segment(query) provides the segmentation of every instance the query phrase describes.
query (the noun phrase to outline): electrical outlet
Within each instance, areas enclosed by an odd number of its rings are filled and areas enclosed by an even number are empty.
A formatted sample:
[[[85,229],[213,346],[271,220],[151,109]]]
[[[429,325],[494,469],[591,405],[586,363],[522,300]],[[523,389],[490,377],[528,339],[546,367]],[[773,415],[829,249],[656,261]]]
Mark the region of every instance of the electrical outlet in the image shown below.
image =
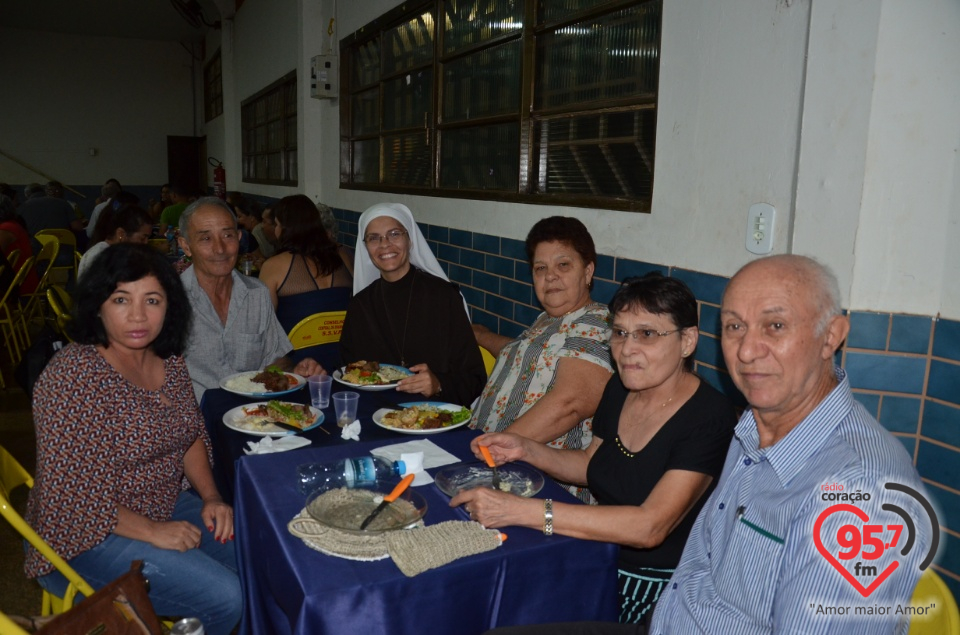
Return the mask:
[[[772,205],[765,203],[756,203],[751,206],[748,213],[745,242],[746,249],[752,253],[760,255],[769,254],[772,250],[772,244],[776,214],[776,210]]]

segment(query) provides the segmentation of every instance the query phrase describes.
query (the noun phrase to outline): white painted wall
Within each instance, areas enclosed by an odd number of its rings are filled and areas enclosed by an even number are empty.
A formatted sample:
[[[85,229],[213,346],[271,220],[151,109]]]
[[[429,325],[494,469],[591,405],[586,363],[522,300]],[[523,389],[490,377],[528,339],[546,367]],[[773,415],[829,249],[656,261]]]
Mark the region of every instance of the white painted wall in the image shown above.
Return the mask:
[[[167,135],[194,135],[190,54],[177,43],[139,40],[89,37],[0,28],[0,73],[5,87],[0,104],[0,149],[68,184],[99,184],[112,176],[127,184],[159,184],[167,179],[166,139]],[[18,184],[46,180],[0,156],[0,181]],[[97,157],[89,157],[89,147],[98,149]]]

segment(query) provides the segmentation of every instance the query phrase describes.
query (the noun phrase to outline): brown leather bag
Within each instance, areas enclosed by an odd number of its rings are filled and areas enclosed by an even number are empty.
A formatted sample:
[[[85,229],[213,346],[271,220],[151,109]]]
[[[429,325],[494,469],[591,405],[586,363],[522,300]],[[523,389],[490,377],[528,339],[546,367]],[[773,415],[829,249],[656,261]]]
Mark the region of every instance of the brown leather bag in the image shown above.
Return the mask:
[[[96,592],[88,598],[43,626],[38,632],[44,635],[161,635],[161,626],[148,596],[148,583],[141,572],[143,562],[138,560],[131,563],[131,570]]]

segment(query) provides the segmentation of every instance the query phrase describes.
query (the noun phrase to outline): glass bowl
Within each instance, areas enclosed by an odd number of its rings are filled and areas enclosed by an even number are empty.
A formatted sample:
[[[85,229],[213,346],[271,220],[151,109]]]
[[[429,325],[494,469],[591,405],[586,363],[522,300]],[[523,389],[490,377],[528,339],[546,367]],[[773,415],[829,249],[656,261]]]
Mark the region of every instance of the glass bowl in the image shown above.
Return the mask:
[[[453,497],[462,490],[478,487],[492,488],[493,470],[483,462],[460,463],[441,469],[435,476],[436,485],[448,496]],[[508,463],[498,467],[501,483],[499,489],[523,497],[534,497],[544,486],[544,475],[534,468],[520,463]]]
[[[316,491],[307,498],[306,509],[311,518],[324,525],[337,530],[353,534],[370,535],[406,528],[420,521],[427,513],[427,504],[423,496],[409,488],[385,508],[378,515],[364,530],[360,530],[360,526],[367,517],[393,489],[393,484],[379,483],[374,487],[338,488]]]

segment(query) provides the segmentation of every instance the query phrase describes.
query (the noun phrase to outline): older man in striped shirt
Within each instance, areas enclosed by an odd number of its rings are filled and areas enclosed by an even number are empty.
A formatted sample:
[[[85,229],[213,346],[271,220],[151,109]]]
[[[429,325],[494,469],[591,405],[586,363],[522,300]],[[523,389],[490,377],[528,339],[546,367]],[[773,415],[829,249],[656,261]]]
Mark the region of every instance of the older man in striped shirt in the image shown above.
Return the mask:
[[[721,308],[722,346],[727,368],[750,405],[738,424],[719,483],[695,523],[681,560],[656,609],[650,634],[856,634],[907,633],[911,594],[928,559],[935,520],[903,485],[923,496],[922,484],[904,447],[853,398],[845,372],[834,364],[834,355],[849,331],[849,322],[840,310],[838,285],[830,270],[811,259],[798,256],[774,256],[749,263],[733,277],[724,295]],[[916,539],[908,555],[901,554],[910,536]],[[887,489],[888,482],[901,489]]]

